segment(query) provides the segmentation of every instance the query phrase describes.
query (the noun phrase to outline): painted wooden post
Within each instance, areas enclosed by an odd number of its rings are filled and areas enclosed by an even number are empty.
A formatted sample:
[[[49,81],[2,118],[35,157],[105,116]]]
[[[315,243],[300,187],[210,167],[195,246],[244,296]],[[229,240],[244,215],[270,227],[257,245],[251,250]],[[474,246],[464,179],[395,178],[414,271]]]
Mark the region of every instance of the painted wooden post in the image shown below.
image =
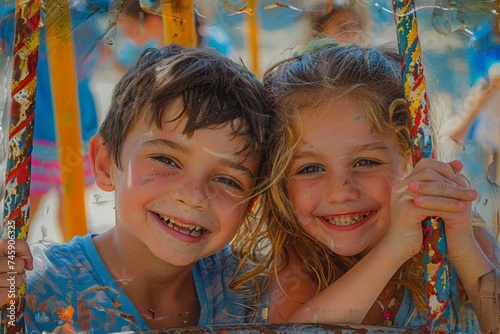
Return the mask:
[[[8,263],[8,269],[14,271],[15,259],[15,239],[25,240],[28,234],[29,222],[29,196],[31,176],[31,156],[33,140],[34,117],[36,90],[36,79],[40,26],[40,2],[36,0],[17,0],[15,10],[15,32],[11,94],[11,104],[9,122],[9,141],[4,194],[4,215],[2,239],[8,239],[7,251]],[[6,316],[0,319],[3,333],[23,333],[24,329],[25,283],[23,283],[15,298],[9,298],[7,305],[1,312]]]
[[[163,0],[162,5],[162,15],[163,19],[164,35],[166,39],[166,44],[177,43],[187,47],[196,47],[197,45],[195,26],[194,7],[192,0]]]
[[[393,0],[393,6],[396,17],[398,42],[401,62],[405,96],[408,102],[410,128],[411,132],[411,151],[414,165],[422,158],[429,158],[433,157],[431,126],[429,116],[429,103],[426,88],[418,31],[416,12],[413,0]],[[446,256],[446,245],[443,219],[436,217],[428,217],[424,222],[424,259],[425,281],[425,294],[428,307],[427,312],[427,328],[434,333],[448,333],[450,329],[447,321],[450,315],[449,294],[449,268]]]
[[[75,235],[83,235],[88,233],[85,206],[85,189],[83,155],[83,149],[81,136],[76,75],[69,5],[69,0],[48,0],[45,5],[46,13],[46,23],[48,56],[52,87],[60,161],[62,182],[62,201],[66,230],[64,237],[67,242]]]
[[[248,23],[248,34],[249,46],[251,58],[251,69],[258,78],[260,76],[259,71],[260,64],[259,61],[258,27],[259,27],[256,12],[259,6],[259,0],[248,0],[248,13],[247,17]]]

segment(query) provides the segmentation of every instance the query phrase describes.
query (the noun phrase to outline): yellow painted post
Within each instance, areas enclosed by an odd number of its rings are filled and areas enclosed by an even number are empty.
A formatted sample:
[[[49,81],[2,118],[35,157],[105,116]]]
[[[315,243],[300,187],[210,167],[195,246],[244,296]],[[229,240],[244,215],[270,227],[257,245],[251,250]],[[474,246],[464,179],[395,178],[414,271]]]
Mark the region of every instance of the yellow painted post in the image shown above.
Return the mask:
[[[248,7],[249,9],[248,14],[249,36],[248,34],[249,45],[251,57],[251,69],[258,78],[259,76],[259,55],[258,32],[258,26],[257,17],[255,14],[257,9],[259,5],[259,0],[248,0]]]
[[[196,47],[197,44],[195,28],[194,5],[192,0],[164,0],[162,6],[162,13],[164,32],[167,44],[177,43],[187,47]]]
[[[87,233],[87,227],[85,207],[85,188],[83,159],[82,155],[83,151],[80,126],[76,76],[69,6],[69,0],[52,0],[46,2],[46,21],[48,56],[51,78],[60,161],[62,181],[62,198],[60,203],[63,207],[65,230],[64,237],[67,242],[75,235],[83,235]]]

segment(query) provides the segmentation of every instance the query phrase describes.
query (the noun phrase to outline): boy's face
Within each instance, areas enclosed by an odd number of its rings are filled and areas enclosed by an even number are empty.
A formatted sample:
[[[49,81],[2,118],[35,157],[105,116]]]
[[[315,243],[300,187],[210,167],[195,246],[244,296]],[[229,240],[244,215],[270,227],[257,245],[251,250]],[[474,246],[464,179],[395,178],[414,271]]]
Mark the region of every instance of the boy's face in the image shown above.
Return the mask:
[[[401,152],[397,144],[389,136],[385,137],[376,136],[370,130],[370,126],[360,109],[347,98],[336,100],[332,106],[316,109],[305,110],[301,115],[304,128],[302,142],[294,156],[288,177],[288,187],[290,196],[298,215],[300,223],[306,232],[338,254],[347,256],[359,254],[368,251],[381,240],[389,226],[391,188],[395,180],[399,180],[407,165],[407,159],[401,157]]]
[[[181,118],[177,121],[168,123],[163,120],[163,129],[140,122],[127,136],[121,151],[121,162],[123,170],[113,167],[113,175],[116,200],[116,227],[123,236],[122,240],[128,239],[131,247],[147,247],[158,258],[168,263],[178,266],[186,266],[221,249],[231,241],[242,220],[258,169],[258,159],[251,160],[236,154],[243,149],[244,137],[232,137],[230,124],[216,129],[207,129],[197,130],[190,139],[183,133],[185,119]],[[174,104],[165,114],[164,120],[171,119],[173,114],[179,111],[178,105]]]

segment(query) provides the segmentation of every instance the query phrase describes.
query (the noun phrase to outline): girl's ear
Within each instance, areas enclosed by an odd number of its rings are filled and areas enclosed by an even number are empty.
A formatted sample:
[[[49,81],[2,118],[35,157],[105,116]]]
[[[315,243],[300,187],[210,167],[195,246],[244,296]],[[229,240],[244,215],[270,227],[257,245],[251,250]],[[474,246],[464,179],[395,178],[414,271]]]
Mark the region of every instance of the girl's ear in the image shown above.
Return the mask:
[[[114,165],[113,160],[108,153],[108,148],[104,139],[101,135],[97,134],[92,137],[90,141],[89,152],[94,178],[97,186],[104,191],[110,192],[114,190]]]

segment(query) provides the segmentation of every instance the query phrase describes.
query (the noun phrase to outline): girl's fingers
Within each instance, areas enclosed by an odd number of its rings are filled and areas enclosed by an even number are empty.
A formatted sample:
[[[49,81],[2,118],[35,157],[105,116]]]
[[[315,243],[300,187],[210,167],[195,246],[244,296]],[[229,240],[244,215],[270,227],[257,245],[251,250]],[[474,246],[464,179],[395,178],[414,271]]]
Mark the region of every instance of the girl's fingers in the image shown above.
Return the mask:
[[[430,159],[423,159],[419,161],[410,175],[411,179],[417,179],[423,181],[441,181],[452,184],[455,184],[462,187],[467,187],[467,181],[458,173],[463,169],[463,165],[460,161],[456,160],[449,163],[444,163],[436,160]]]
[[[453,212],[457,213],[465,211],[469,202],[469,201],[441,197],[431,196],[417,195],[413,200],[414,204],[419,207],[430,211],[430,216],[440,216],[440,212]]]
[[[474,201],[477,197],[477,192],[475,189],[462,187],[442,181],[438,182],[423,182],[414,180],[409,182],[408,189],[411,193],[422,196],[440,197],[445,198],[457,200],[470,201]]]

